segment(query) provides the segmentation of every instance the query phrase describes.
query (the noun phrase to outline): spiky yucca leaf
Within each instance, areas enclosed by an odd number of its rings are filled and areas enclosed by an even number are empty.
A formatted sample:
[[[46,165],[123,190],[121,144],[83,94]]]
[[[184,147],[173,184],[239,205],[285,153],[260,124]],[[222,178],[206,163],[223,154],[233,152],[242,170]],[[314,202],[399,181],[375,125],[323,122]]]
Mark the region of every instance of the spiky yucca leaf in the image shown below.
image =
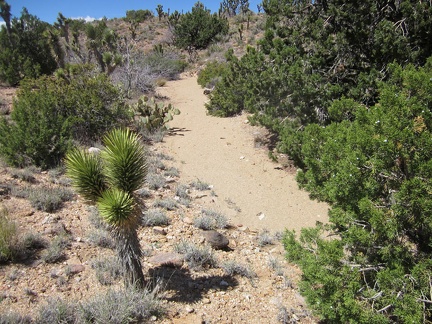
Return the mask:
[[[96,202],[99,197],[101,197],[102,193],[106,188],[105,177],[103,174],[103,167],[99,156],[77,149],[73,149],[66,154],[65,162],[67,171],[67,175],[72,181],[73,185],[81,196],[91,201]]]
[[[103,192],[101,197],[98,199],[97,206],[101,216],[109,225],[116,227],[121,227],[128,222],[132,221],[134,216],[135,203],[133,197],[129,193],[117,188],[111,188]]]
[[[102,153],[106,166],[105,173],[111,185],[124,191],[131,193],[141,187],[144,182],[147,172],[147,166],[144,146],[140,141],[139,136],[126,128],[127,129],[116,129],[107,134],[104,138],[105,147]]]

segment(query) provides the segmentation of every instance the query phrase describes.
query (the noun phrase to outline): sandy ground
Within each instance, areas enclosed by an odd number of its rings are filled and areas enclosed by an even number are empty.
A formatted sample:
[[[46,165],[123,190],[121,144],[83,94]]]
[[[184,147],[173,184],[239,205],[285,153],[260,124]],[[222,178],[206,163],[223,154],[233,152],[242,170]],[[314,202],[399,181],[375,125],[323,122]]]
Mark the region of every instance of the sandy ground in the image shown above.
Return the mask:
[[[307,192],[300,190],[295,180],[295,175],[281,169],[279,165],[269,159],[267,151],[262,148],[256,148],[254,137],[263,132],[263,128],[253,127],[246,123],[246,116],[240,116],[233,118],[220,118],[208,116],[204,104],[208,99],[194,77],[185,76],[179,80],[168,82],[165,87],[158,89],[159,93],[168,97],[173,105],[182,112],[169,124],[173,131],[170,136],[165,137],[165,145],[179,163],[179,168],[183,178],[189,180],[197,179],[213,185],[217,197],[209,198],[214,203],[216,208],[226,213],[233,224],[274,231],[280,231],[285,228],[294,229],[298,232],[301,228],[315,225],[316,221],[327,222],[328,205],[310,200]]]

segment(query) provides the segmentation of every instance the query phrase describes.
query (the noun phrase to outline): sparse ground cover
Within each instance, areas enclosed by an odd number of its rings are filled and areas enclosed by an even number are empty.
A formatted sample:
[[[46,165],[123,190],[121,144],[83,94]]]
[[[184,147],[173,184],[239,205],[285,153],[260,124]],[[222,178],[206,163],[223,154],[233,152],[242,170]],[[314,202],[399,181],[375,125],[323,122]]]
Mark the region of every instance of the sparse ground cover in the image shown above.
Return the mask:
[[[138,235],[143,251],[143,268],[149,286],[145,292],[124,291],[121,270],[115,257],[115,244],[94,209],[88,207],[82,199],[71,192],[69,179],[65,177],[61,168],[44,171],[33,169],[14,169],[4,166],[0,167],[0,202],[7,212],[2,219],[2,234],[9,244],[3,246],[0,267],[0,322],[13,323],[71,322],[85,321],[105,323],[107,318],[114,318],[120,322],[152,320],[163,323],[188,322],[225,323],[257,322],[264,323],[315,322],[298,292],[297,282],[300,274],[297,268],[286,264],[282,245],[277,241],[273,244],[264,244],[259,231],[236,224],[232,218],[213,208],[219,192],[206,177],[193,180],[182,178],[182,161],[175,160],[163,142],[151,147],[151,163],[147,184],[138,191],[145,204],[141,225]],[[244,53],[245,45],[254,43],[258,34],[262,32],[263,20],[255,16],[248,22],[238,17],[234,18],[227,36],[205,50],[199,51],[193,70],[198,69],[209,60],[222,60],[226,49],[232,47],[237,55]],[[160,22],[156,17],[138,26],[136,47],[149,52],[157,50],[153,45],[170,43],[166,20]],[[202,230],[216,229],[229,240],[228,250],[213,250],[202,235]],[[151,258],[178,251],[183,257],[183,265],[174,268],[157,263]],[[14,91],[9,88],[0,88],[0,108],[2,114],[9,114]],[[120,29],[119,35],[126,34],[130,25],[119,18],[106,23]],[[152,134],[151,143],[159,142],[167,132]],[[166,81],[172,77],[164,75],[155,86],[166,86]],[[172,52],[175,58],[187,58],[185,53]],[[277,271],[269,271],[269,259],[279,261],[271,261]],[[167,99],[156,87],[156,96]],[[240,25],[245,25],[240,36]],[[236,210],[235,202],[229,200]]]

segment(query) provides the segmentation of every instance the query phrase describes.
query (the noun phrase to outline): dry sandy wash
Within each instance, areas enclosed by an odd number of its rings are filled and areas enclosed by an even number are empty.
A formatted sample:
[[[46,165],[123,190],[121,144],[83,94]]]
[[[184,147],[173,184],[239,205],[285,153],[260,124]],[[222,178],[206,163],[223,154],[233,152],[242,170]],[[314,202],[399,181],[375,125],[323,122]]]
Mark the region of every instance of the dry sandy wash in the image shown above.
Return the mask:
[[[179,167],[183,179],[189,181],[197,179],[213,185],[217,197],[209,197],[210,202],[214,202],[216,208],[226,213],[233,224],[259,229],[265,228],[274,231],[281,231],[286,228],[295,229],[298,233],[301,228],[315,225],[316,221],[327,222],[328,205],[310,200],[307,192],[300,190],[295,180],[295,174],[284,171],[280,165],[271,161],[265,149],[256,147],[253,140],[266,132],[263,128],[250,126],[245,115],[232,118],[219,118],[206,115],[205,103],[208,99],[204,94],[195,77],[183,76],[180,80],[168,82],[165,87],[159,89],[159,93],[168,97],[171,103],[182,112],[170,124],[172,135],[165,137],[165,145],[173,157],[180,162]]]

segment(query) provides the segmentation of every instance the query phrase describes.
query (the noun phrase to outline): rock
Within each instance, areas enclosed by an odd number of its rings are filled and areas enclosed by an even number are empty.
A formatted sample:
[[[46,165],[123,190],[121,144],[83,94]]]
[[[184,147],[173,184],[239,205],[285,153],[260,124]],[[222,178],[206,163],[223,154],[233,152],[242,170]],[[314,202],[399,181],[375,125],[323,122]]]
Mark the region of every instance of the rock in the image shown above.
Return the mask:
[[[229,241],[227,237],[220,233],[214,230],[210,230],[208,231],[202,231],[202,235],[209,244],[215,249],[224,249],[228,247]]]
[[[223,280],[220,282],[220,286],[229,286],[229,283]]]
[[[96,154],[100,154],[101,150],[98,148],[94,147],[90,147],[88,150],[89,153]]]
[[[164,266],[177,268],[181,268],[183,265],[183,257],[181,254],[175,253],[162,253],[154,256],[149,259],[148,261],[153,264],[157,266]]]
[[[210,304],[211,303],[210,299],[206,298],[203,298],[202,301],[203,304]]]
[[[183,222],[190,225],[194,223],[193,222],[189,217],[184,217],[183,220]]]
[[[156,234],[162,235],[166,235],[167,234],[166,230],[162,227],[158,226],[154,226],[153,228],[153,232]]]
[[[250,229],[246,226],[240,225],[242,226],[238,226],[238,230],[244,232],[248,232],[249,230]]]
[[[195,311],[194,308],[193,308],[190,306],[186,306],[185,311],[188,313],[193,313]]]
[[[85,270],[85,266],[80,264],[73,264],[68,266],[68,272],[69,270],[71,274],[76,274],[84,271]]]
[[[265,214],[262,212],[261,212],[257,214],[257,216],[259,220],[263,220],[265,218]]]

